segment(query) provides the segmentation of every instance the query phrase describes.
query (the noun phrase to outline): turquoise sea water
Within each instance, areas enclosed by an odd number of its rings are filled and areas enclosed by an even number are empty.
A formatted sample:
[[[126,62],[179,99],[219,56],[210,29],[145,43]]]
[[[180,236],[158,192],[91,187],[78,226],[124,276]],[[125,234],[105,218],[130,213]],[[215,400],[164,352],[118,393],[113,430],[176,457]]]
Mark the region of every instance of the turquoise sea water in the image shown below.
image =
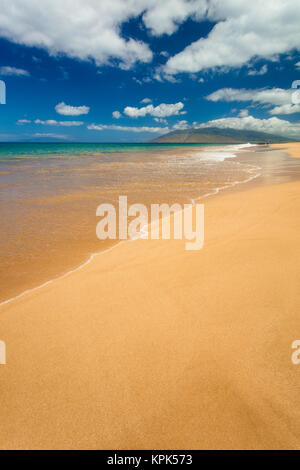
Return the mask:
[[[186,149],[205,146],[222,146],[225,144],[202,144],[184,143],[180,144],[166,143],[80,143],[0,143],[0,161],[13,160],[23,158],[48,158],[60,156],[70,157],[87,156],[103,154],[120,153],[126,153],[130,152],[135,153],[155,152],[166,151],[172,149]]]

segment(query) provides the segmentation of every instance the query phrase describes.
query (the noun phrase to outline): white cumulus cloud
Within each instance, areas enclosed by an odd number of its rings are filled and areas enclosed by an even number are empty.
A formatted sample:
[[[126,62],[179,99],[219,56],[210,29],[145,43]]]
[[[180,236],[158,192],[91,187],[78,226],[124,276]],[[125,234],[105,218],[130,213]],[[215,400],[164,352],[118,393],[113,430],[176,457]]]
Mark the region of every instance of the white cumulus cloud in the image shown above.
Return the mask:
[[[270,114],[275,115],[279,114],[283,115],[287,115],[291,114],[298,113],[300,112],[300,104],[293,104],[289,103],[291,104],[286,104],[281,106],[277,106],[269,111]]]
[[[216,91],[206,97],[207,100],[215,102],[223,101],[228,102],[251,102],[269,106],[274,105],[275,107],[268,110],[269,114],[275,115],[278,114],[291,114],[299,112],[300,108],[299,104],[293,104],[292,100],[292,96],[296,89],[289,89],[287,90],[279,88],[266,89],[240,89],[224,88]]]
[[[143,16],[143,20],[145,24],[151,31],[153,35],[159,36],[163,34],[168,34],[170,35],[176,31],[181,23],[185,21],[188,17],[192,17],[197,20],[203,18],[205,13],[207,4],[206,0],[164,0],[154,1],[148,0],[146,10]]]
[[[52,55],[64,54],[70,57],[85,60],[93,59],[98,65],[110,63],[112,59],[117,59],[124,68],[132,66],[136,61],[147,62],[152,59],[152,53],[147,44],[132,38],[124,39],[121,34],[121,28],[122,24],[132,18],[139,16],[148,6],[153,7],[152,1],[140,0],[103,0],[99,1],[95,0],[44,0],[40,2],[35,0],[1,0],[0,35],[16,43],[45,49]]]
[[[190,127],[187,121],[186,120],[182,120],[173,125],[173,129],[178,130],[184,130],[189,128]]]
[[[118,111],[113,111],[112,116],[116,119],[122,118],[121,117],[121,113]]]
[[[150,103],[153,101],[151,99],[146,97],[147,98],[142,99],[141,102],[141,103],[146,104]]]
[[[137,133],[146,132],[160,134],[166,133],[169,131],[168,127],[163,128],[159,127],[151,127],[143,126],[139,127],[129,126],[107,125],[101,124],[95,125],[97,124],[91,124],[86,127],[90,130],[97,130],[99,131],[106,130],[127,131]]]
[[[240,110],[239,115],[239,117],[247,117],[249,115],[249,111],[246,109],[242,109],[244,110]]]
[[[123,113],[132,118],[143,117],[149,115],[156,117],[162,118],[167,117],[174,115],[185,114],[185,111],[182,111],[184,105],[182,102],[178,102],[174,104],[169,104],[163,103],[155,107],[151,104],[141,108],[126,106]]]
[[[250,69],[248,73],[248,75],[252,76],[259,75],[263,75],[267,73],[268,69],[267,65],[266,64],[264,65],[259,69],[258,70],[254,69]]]
[[[88,106],[79,106],[77,107],[65,104],[63,101],[55,106],[55,109],[58,114],[68,116],[77,116],[87,114],[89,113],[90,109]]]
[[[20,68],[17,68],[9,66],[4,66],[0,67],[0,75],[13,76],[28,76],[30,75],[28,71]]]
[[[84,124],[82,121],[65,121],[47,120],[43,120],[37,119],[33,122],[36,124],[45,125],[56,126],[71,127],[76,126],[80,126]]]
[[[154,121],[157,122],[161,123],[162,124],[168,125],[168,121],[166,119],[162,118],[160,118],[154,117]]]
[[[250,2],[241,0],[208,0],[207,5],[207,10],[198,13],[198,17],[212,21],[216,23],[206,38],[201,38],[189,45],[183,50],[169,59],[163,68],[163,72],[168,75],[184,72],[190,73],[217,67],[240,67],[255,58],[273,59],[275,55],[286,53],[294,49],[300,51],[300,15],[299,0],[254,0]]]
[[[19,119],[17,122],[18,125],[28,124],[31,123],[31,120],[25,119]]]
[[[224,88],[218,90],[207,96],[208,100],[216,102],[221,101],[229,102],[240,101],[253,101],[266,104],[281,105],[291,101],[291,96],[292,90],[287,90],[279,88],[265,89],[242,89]]]

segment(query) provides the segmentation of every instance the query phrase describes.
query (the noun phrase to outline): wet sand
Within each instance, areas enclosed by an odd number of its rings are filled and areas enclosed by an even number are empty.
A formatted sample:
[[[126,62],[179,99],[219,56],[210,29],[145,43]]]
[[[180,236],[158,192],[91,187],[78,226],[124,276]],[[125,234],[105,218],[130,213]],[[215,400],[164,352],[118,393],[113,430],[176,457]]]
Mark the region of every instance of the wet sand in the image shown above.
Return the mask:
[[[300,306],[300,181],[259,187],[253,184],[221,194],[205,202],[205,245],[203,251],[185,252],[184,241],[139,240],[122,244],[97,256],[85,267],[0,308],[1,338],[7,344],[7,364],[0,367],[1,418],[0,423],[0,449],[300,449],[299,390],[300,367],[291,363],[291,343],[300,336],[299,310]]]

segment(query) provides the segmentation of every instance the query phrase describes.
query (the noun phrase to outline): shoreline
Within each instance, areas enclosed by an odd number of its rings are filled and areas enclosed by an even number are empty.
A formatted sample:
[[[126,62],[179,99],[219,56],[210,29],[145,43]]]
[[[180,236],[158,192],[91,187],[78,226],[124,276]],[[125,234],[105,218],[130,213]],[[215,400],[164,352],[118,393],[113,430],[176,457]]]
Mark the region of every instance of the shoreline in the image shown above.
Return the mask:
[[[0,301],[0,311],[2,306],[6,305],[16,300],[33,291],[38,290],[58,280],[62,279],[83,268],[91,262],[94,258],[115,248],[122,243],[135,240],[119,240],[113,245],[99,251],[91,253],[88,258],[78,265],[59,275],[46,281],[41,284],[25,290],[18,294],[10,298]],[[200,201],[200,200],[213,197],[219,194],[223,191],[249,183],[262,175],[258,173],[252,177],[251,175],[247,180],[237,181],[221,187],[216,188],[213,192],[205,194],[194,199],[191,199],[191,203],[194,205],[196,201]],[[283,144],[269,144],[268,147],[273,151],[278,151],[278,152],[286,150],[287,154],[294,158],[300,158],[299,144],[287,142]],[[256,170],[262,170],[262,168],[254,165],[253,169],[247,170],[250,174]],[[240,148],[236,150],[237,154],[232,158],[237,158],[240,152]],[[245,144],[236,144],[243,148]],[[257,148],[257,144],[253,144],[252,147]],[[142,227],[141,233],[144,231],[145,227]],[[230,146],[235,144],[227,144]],[[147,233],[148,231],[148,224],[147,226]]]
[[[83,268],[91,262],[95,257],[113,249],[117,247],[121,243],[135,240],[120,240],[108,247],[96,252],[90,254],[88,258],[84,261],[78,265],[59,275],[46,281],[41,284],[25,290],[17,295],[0,302],[0,308],[18,299],[31,292],[42,288],[56,281],[57,280],[62,279]],[[257,173],[257,174],[246,179],[241,181],[235,181],[224,186],[218,187],[211,192],[190,200],[190,202],[194,205],[196,200],[197,201],[215,196],[228,189],[231,189],[240,185],[246,184],[259,177],[261,173]],[[235,156],[230,158],[237,158],[241,149],[248,147],[250,148],[251,146],[247,144],[235,144],[239,147],[234,151],[236,152]],[[253,165],[253,169],[246,170],[251,176],[252,172],[261,170],[261,168]],[[149,232],[148,227],[148,225],[142,228],[141,233],[145,232],[145,228],[147,227],[147,233]],[[253,148],[257,147],[256,145],[252,145]],[[143,238],[142,234],[139,238]],[[229,146],[233,146],[230,143]]]

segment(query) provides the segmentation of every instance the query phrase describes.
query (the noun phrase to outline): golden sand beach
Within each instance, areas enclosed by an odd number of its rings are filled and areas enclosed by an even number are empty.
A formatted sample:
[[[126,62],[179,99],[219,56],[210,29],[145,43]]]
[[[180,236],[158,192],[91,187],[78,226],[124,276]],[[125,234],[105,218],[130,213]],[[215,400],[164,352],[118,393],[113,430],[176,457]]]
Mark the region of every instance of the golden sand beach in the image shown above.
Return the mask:
[[[0,367],[1,418],[0,423],[0,449],[296,449],[300,449],[299,392],[300,366],[292,365],[292,341],[300,338],[300,181],[260,187],[244,186],[243,191],[225,192],[205,202],[205,245],[203,251],[185,252],[184,241],[140,240],[119,244],[116,248],[98,255],[83,268],[0,307],[1,337],[7,344],[7,364]],[[292,150],[300,155],[300,143]],[[286,144],[280,151],[290,150]]]

